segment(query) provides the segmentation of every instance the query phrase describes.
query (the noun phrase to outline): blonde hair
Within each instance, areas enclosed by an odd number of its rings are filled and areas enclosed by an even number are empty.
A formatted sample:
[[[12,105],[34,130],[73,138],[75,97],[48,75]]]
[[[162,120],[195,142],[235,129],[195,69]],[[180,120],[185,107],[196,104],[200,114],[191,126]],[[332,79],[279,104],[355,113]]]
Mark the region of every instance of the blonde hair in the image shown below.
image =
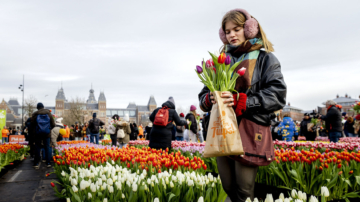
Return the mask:
[[[192,110],[194,111],[189,111],[195,116],[195,120],[197,116],[196,110]]]
[[[244,26],[246,19],[246,18],[241,12],[237,11],[231,11],[226,14],[225,15],[222,20],[221,27],[226,35],[225,28],[225,26],[228,21],[232,21],[235,24],[239,26],[244,27]],[[274,52],[273,44],[270,42],[266,36],[266,35],[259,22],[258,24],[259,28],[259,32],[256,37],[262,39],[263,43],[263,46],[266,52]],[[221,51],[222,52],[226,51],[225,50],[224,46]],[[247,41],[249,40],[248,38]]]
[[[347,119],[347,120],[349,123],[353,123],[354,120],[353,117],[349,116]]]

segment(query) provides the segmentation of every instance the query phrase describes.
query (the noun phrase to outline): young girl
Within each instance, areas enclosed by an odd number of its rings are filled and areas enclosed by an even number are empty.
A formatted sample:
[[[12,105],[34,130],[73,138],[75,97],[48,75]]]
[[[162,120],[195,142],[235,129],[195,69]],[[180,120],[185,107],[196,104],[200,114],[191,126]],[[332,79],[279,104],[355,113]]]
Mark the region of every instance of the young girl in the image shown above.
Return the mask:
[[[236,82],[235,88],[239,93],[239,97],[235,94],[228,92],[223,92],[222,97],[226,105],[233,108],[237,116],[241,138],[243,142],[243,147],[246,153],[236,158],[222,157],[217,157],[217,164],[223,187],[231,201],[245,201],[248,196],[253,200],[255,180],[258,168],[260,162],[267,164],[273,160],[274,156],[269,154],[273,154],[274,146],[273,148],[270,127],[270,120],[275,117],[274,112],[285,107],[286,89],[286,85],[284,81],[279,62],[275,56],[270,52],[274,51],[273,46],[267,38],[258,21],[254,18],[245,9],[234,9],[225,14],[222,20],[221,28],[219,32],[220,38],[224,45],[222,52],[231,57],[231,66],[244,56],[243,61],[235,68],[234,73],[243,67],[247,68],[244,76],[238,78]],[[213,95],[205,85],[199,95],[200,107],[205,112],[209,112],[215,102]],[[260,149],[254,145],[261,145],[267,143],[267,153],[254,152],[255,154],[246,152]],[[208,137],[211,138],[211,131]],[[243,140],[247,140],[246,144]]]

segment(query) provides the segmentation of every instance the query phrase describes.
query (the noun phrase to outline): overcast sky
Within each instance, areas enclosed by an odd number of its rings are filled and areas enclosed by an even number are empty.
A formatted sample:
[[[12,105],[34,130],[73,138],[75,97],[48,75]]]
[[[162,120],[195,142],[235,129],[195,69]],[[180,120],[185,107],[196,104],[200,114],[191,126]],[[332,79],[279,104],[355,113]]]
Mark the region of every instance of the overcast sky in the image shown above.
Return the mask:
[[[222,17],[228,10],[235,8],[244,8],[259,21],[271,42],[275,45],[275,53],[281,64],[285,80],[288,87],[287,100],[293,106],[306,110],[314,109],[324,101],[335,98],[337,93],[343,96],[347,93],[354,98],[360,96],[360,41],[360,1],[334,1],[326,0],[308,1],[304,0],[298,1],[184,1],[89,1],[22,1],[0,1],[0,99],[9,100],[10,96],[21,100],[21,93],[18,87],[22,82],[22,75],[25,75],[25,97],[33,95],[46,106],[55,106],[55,97],[62,81],[65,94],[68,100],[77,96],[87,99],[92,82],[97,100],[101,89],[105,92],[107,107],[125,108],[130,101],[140,105],[146,105],[150,95],[154,95],[158,105],[167,100],[168,96],[173,96],[177,106],[187,107],[198,102],[197,95],[203,87],[193,69],[204,58],[209,59],[208,51],[218,51],[222,44],[219,38],[218,33]]]

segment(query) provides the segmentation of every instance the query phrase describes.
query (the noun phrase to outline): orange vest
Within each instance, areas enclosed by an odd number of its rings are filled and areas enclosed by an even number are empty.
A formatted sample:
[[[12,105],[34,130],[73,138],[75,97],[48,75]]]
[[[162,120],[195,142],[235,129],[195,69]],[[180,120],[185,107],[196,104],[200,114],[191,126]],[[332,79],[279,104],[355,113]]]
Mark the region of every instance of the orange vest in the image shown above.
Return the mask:
[[[65,131],[66,129],[66,134],[62,137],[65,138],[69,138],[70,134],[70,130],[69,127],[66,127]]]
[[[2,137],[8,137],[9,130],[7,129],[2,129]]]
[[[143,129],[140,125],[139,127],[139,136],[142,136],[143,134]]]

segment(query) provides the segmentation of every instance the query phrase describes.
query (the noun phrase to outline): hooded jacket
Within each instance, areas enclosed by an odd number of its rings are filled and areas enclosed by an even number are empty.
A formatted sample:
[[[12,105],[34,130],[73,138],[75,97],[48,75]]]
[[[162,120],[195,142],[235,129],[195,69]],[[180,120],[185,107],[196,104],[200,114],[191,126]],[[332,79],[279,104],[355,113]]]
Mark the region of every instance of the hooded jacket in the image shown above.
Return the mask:
[[[51,145],[56,147],[57,145],[57,139],[59,135],[60,129],[64,128],[65,127],[61,124],[57,124],[51,131]]]
[[[271,53],[267,53],[261,50],[255,65],[250,89],[246,91],[241,91],[241,89],[234,89],[241,93],[246,93],[247,97],[246,106],[246,110],[242,116],[237,117],[240,124],[241,118],[245,118],[260,125],[266,126],[270,126],[270,120],[275,117],[274,112],[281,109],[285,106],[287,89],[281,70],[280,64],[276,57]],[[205,86],[199,94],[199,100],[200,108],[205,112],[211,111],[212,105],[210,99],[210,90]],[[236,84],[241,80],[237,79]]]
[[[174,121],[176,125],[181,126],[187,125],[185,120],[181,120],[177,113],[175,109],[175,105],[172,102],[168,101],[164,103],[163,102],[162,106],[154,110],[150,116],[150,121],[153,122],[157,113],[161,108],[165,106],[169,108],[169,116],[168,120],[169,122],[165,127],[161,126],[153,125],[150,135],[150,141],[149,146],[152,148],[160,148],[164,149],[167,148],[171,149],[172,132],[173,126],[172,122]]]
[[[342,132],[342,118],[341,113],[337,107],[335,106],[331,106],[328,110],[326,115],[325,116],[321,116],[321,119],[325,121],[326,127],[326,131],[329,132]]]
[[[130,123],[125,121],[120,121],[116,122],[116,128],[115,135],[117,135],[118,130],[122,129],[124,131],[125,135],[125,137],[123,138],[118,138],[118,142],[123,144],[127,144],[130,140],[130,136],[131,132]]]
[[[40,109],[32,114],[31,121],[31,127],[30,127],[32,131],[31,133],[34,134],[34,139],[42,138],[36,134],[37,118],[38,115],[47,114],[49,116],[50,120],[50,130],[51,130],[55,127],[55,122],[53,117],[51,113],[48,109],[43,109],[45,108],[41,109]],[[51,135],[51,131],[50,132],[46,137],[49,138]]]
[[[298,135],[295,124],[292,119],[293,118],[288,117],[284,117],[282,122],[279,125],[278,134],[281,135],[283,140],[288,141],[293,141],[294,139],[294,135]]]

